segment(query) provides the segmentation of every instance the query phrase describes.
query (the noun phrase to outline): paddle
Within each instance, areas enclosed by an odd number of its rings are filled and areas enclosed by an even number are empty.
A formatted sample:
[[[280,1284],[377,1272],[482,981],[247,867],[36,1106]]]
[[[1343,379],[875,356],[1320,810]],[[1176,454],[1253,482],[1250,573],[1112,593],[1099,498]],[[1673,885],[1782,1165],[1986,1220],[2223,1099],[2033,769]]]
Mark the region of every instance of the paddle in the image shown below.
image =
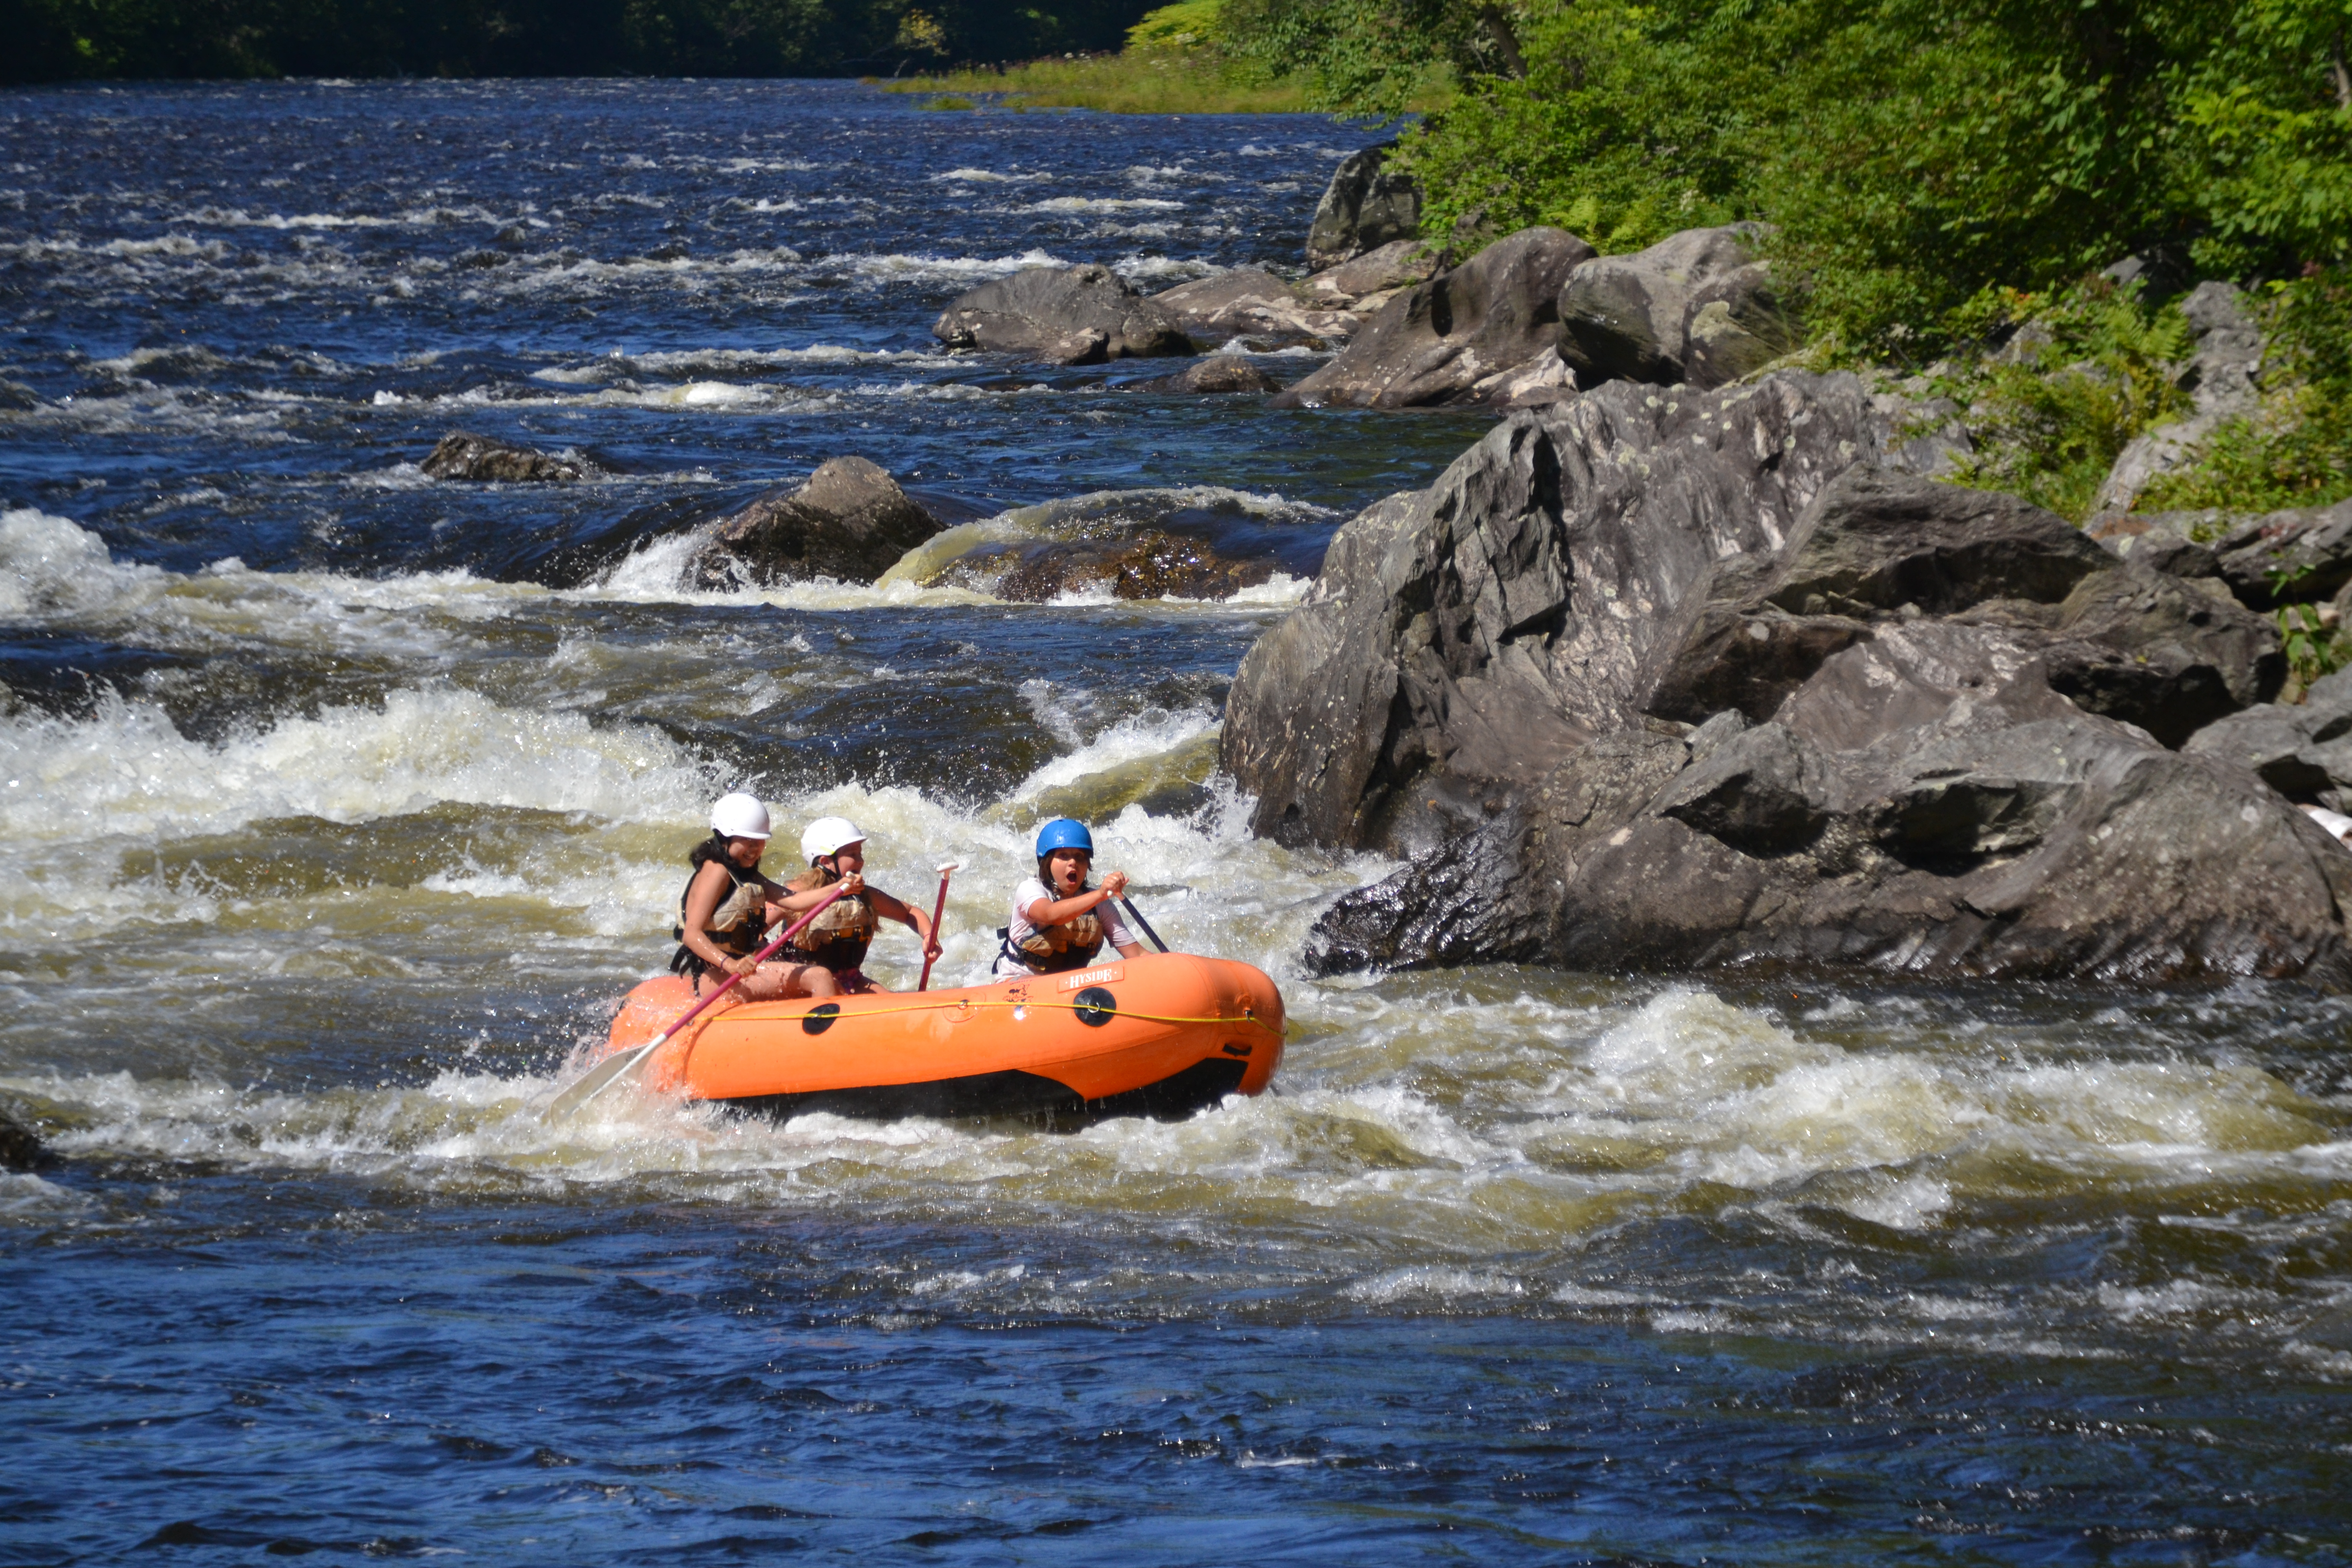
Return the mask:
[[[955,863],[948,863],[938,868],[940,879],[931,928],[931,936],[927,948],[939,941],[938,935],[950,874],[961,867]],[[933,958],[927,952],[918,987],[919,992],[927,991],[929,976],[933,966]]]
[[[1163,953],[1172,951],[1145,919],[1131,900],[1122,894],[1118,900],[1118,905]]]
[[[731,974],[646,1045],[613,1055],[560,1094],[545,1111],[543,1121],[550,1123],[569,1118],[624,1077],[632,1077],[663,1044],[730,990],[743,976]],[[752,956],[753,969],[782,948],[848,889],[838,884],[785,931]]]

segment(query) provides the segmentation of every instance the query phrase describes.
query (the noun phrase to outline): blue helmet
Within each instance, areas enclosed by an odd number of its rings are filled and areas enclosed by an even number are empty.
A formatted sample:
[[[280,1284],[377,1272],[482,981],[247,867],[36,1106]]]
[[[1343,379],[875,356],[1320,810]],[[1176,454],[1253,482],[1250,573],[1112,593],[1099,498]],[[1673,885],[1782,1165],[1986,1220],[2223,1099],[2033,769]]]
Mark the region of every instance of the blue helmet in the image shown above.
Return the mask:
[[[1065,817],[1049,821],[1039,830],[1035,842],[1035,855],[1042,860],[1056,850],[1077,849],[1092,854],[1094,847],[1090,834],[1083,823]]]

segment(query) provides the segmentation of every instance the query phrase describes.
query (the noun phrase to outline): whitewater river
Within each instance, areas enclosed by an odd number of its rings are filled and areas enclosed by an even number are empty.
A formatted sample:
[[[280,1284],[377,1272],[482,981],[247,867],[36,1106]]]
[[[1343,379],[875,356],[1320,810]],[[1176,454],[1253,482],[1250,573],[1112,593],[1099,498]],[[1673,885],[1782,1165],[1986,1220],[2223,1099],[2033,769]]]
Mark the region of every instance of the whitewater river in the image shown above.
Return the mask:
[[[0,1563],[436,1555],[518,1563],[878,1559],[950,1563],[2347,1563],[2352,1548],[2352,1011],[2285,986],[2175,994],[1488,971],[1317,983],[1297,963],[1317,909],[1384,864],[1252,842],[1213,762],[1225,683],[1353,509],[1433,477],[1483,420],[1297,413],[1120,390],[1149,368],[1054,370],[937,352],[928,324],[955,292],[1033,261],[1101,259],[1149,288],[1240,261],[1290,265],[1328,167],[1365,132],[1318,120],[935,113],[850,83],[603,83],[136,87],[0,96],[0,1104],[45,1128],[63,1163],[0,1183]],[[985,1123],[751,1122],[645,1101],[551,1131],[537,1112],[630,983],[656,968],[708,799],[745,784],[799,822],[838,812],[867,828],[876,881],[911,896],[950,858],[950,978],[982,966],[1037,819],[1081,814],[1172,942],[1262,963],[1283,984],[1293,1028],[1277,1093],[1168,1126],[1125,1120],[1066,1136]],[[943,515],[1000,539],[1189,522],[1294,567],[1234,604],[1010,603],[915,584],[698,591],[684,530],[843,452],[881,462]],[[625,474],[562,488],[434,483],[416,463],[453,428],[600,453]],[[912,983],[913,941],[886,934],[876,969]]]

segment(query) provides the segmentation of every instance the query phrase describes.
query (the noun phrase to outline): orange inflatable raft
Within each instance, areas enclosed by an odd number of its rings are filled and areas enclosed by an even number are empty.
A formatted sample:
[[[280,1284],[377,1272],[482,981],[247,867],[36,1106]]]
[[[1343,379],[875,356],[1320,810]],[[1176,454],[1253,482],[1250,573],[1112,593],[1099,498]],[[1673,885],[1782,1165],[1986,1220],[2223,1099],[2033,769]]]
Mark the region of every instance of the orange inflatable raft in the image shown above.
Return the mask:
[[[781,1117],[822,1110],[861,1118],[1026,1116],[1069,1127],[1122,1115],[1176,1120],[1234,1093],[1255,1095],[1265,1089],[1281,1059],[1285,1028],[1282,998],[1268,975],[1246,963],[1181,952],[1114,959],[1084,970],[952,990],[733,1005],[726,998],[665,1044],[646,1067],[645,1088]],[[694,1004],[688,982],[666,973],[631,991],[612,1027],[608,1050],[626,1049],[651,1041]]]

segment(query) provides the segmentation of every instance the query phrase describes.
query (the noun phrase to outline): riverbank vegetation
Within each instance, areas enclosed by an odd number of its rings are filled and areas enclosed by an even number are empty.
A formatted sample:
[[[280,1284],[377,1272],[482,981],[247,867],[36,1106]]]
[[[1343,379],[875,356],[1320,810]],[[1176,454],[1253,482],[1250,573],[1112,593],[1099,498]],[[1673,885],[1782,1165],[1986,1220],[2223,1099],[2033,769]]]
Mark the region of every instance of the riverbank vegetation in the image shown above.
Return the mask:
[[[1005,66],[964,68],[889,85],[893,91],[989,95],[992,100],[1015,107],[1075,108],[1122,113],[1260,113],[1301,111],[1318,106],[1318,85],[1297,72],[1277,71],[1234,48],[1222,17],[1225,0],[1181,0],[1149,12],[1128,31],[1119,52],[1039,58]]]
[[[0,53],[0,80],[35,81],[119,78],[152,79],[296,76],[539,76],[678,75],[751,77],[902,74],[962,61],[1115,49],[1146,8],[1146,0],[217,0],[183,6],[152,0],[0,0],[0,19],[12,46]]]
[[[1811,363],[1892,365],[1953,400],[1985,436],[1973,475],[2082,517],[2109,464],[2133,437],[2187,410],[2176,376],[2189,341],[2172,296],[2202,277],[2244,283],[2272,343],[2262,408],[2225,422],[2196,467],[2152,486],[2142,505],[2252,507],[2325,503],[2352,494],[2352,8],[2336,0],[2091,0],[2059,8],[2007,0],[1533,0],[1474,6],[1427,0],[1225,0],[1223,47],[1276,79],[1304,81],[1315,107],[1382,120],[1404,116],[1412,83],[1442,68],[1457,90],[1402,132],[1393,161],[1423,184],[1424,235],[1501,236],[1537,223],[1568,227],[1606,251],[1633,250],[1687,227],[1751,218],[1773,226],[1763,246],[1811,332]],[[2118,287],[2101,272],[2128,256],[2149,283]],[[2040,353],[1999,354],[2029,324]]]

